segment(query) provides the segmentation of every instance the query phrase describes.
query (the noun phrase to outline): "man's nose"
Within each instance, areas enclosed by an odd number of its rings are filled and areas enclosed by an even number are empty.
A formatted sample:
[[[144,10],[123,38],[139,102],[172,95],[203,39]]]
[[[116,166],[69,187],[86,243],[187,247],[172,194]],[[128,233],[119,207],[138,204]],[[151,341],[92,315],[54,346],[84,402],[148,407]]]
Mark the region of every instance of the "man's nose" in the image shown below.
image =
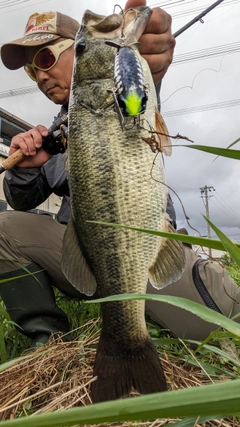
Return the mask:
[[[49,77],[47,71],[37,69],[36,67],[35,69],[36,79],[37,83],[41,83],[47,80],[48,80]]]

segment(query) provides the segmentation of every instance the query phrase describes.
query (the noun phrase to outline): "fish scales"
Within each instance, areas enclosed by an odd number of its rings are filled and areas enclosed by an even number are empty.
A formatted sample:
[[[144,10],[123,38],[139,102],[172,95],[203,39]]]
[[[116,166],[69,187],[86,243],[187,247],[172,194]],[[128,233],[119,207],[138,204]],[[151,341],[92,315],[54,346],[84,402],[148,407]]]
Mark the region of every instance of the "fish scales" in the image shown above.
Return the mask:
[[[83,24],[76,39],[76,49],[69,117],[69,135],[68,162],[72,215],[64,237],[62,266],[66,276],[76,288],[89,295],[94,294],[96,284],[99,297],[127,293],[146,293],[149,265],[154,271],[161,247],[168,246],[165,240],[155,236],[130,230],[104,226],[87,221],[101,221],[160,230],[166,230],[166,213],[167,191],[161,154],[156,156],[141,137],[149,137],[149,132],[134,126],[123,131],[117,113],[113,95],[111,91],[114,87],[114,61],[117,49],[104,43],[110,36],[114,41],[119,40],[116,31],[116,26],[109,32],[110,20],[108,16],[108,33],[104,33],[102,23],[100,35],[93,25],[94,18],[98,16],[88,10],[83,19]],[[141,299],[140,300],[102,303],[102,328],[93,373],[98,378],[92,385],[92,401],[97,402],[127,396],[133,388],[143,394],[166,390],[166,382],[158,355],[147,331],[145,320],[145,304]],[[137,8],[133,15],[136,27],[145,26],[150,15],[150,8]],[[165,270],[170,282],[178,277],[183,268],[180,260],[176,275],[167,257],[165,266],[159,268],[160,271]],[[150,82],[151,99],[149,103],[150,110],[156,103],[154,85]],[[79,270],[81,256],[86,260],[86,274]],[[154,160],[155,181],[150,175]],[[141,19],[143,14],[144,24],[139,25],[136,17]],[[91,28],[86,24],[91,15]],[[142,116],[149,120],[149,111]],[[177,250],[180,254],[181,246],[177,243]],[[134,26],[133,33],[138,32]]]

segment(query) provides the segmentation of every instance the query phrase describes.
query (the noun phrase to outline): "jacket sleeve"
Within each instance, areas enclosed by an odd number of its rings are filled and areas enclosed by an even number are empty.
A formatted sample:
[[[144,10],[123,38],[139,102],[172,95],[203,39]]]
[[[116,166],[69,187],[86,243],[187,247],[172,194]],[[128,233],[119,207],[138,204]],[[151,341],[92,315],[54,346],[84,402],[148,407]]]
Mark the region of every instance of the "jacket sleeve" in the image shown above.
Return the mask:
[[[6,171],[3,184],[6,200],[13,209],[25,211],[36,208],[38,206],[42,203],[53,193],[61,197],[69,197],[69,190],[67,176],[67,172],[65,169],[66,153],[62,154],[60,153],[55,155],[40,168],[22,168],[16,167],[10,170]]]
[[[40,204],[45,201],[52,192],[52,190],[48,184],[44,172],[44,168],[20,168],[16,166],[13,169],[6,171],[5,176],[3,182],[3,187],[6,199],[8,203],[12,208],[16,210],[20,210],[24,211],[36,208]]]
[[[69,196],[69,190],[67,180],[67,174],[64,168],[65,160],[65,155],[59,154],[55,155],[41,167],[37,168],[20,168],[16,165],[13,169],[5,171],[5,176],[3,182],[3,187],[6,199],[8,203],[13,209],[24,211],[34,209],[42,203],[53,193],[60,196],[67,197]],[[61,115],[67,112],[66,108],[62,106],[60,111],[54,121]]]

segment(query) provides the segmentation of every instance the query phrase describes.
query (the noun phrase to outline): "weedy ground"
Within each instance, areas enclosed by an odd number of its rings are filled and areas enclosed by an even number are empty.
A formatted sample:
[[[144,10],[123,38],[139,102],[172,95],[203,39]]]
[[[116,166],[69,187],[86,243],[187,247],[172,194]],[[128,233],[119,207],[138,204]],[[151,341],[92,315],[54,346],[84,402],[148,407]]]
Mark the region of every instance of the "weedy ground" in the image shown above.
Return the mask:
[[[20,358],[13,364],[0,372],[1,391],[0,396],[0,421],[53,411],[59,411],[78,406],[91,404],[90,385],[93,380],[92,371],[101,325],[99,304],[89,304],[69,299],[56,291],[57,302],[68,315],[72,326],[73,341],[65,343],[60,340],[51,342],[46,346],[37,348],[34,352],[27,352],[31,342],[16,330],[4,309],[1,303],[0,308],[1,315],[0,324],[0,348],[1,364],[14,358],[25,355],[25,358]],[[204,343],[193,349],[189,342],[177,340],[167,331],[162,329],[148,318],[149,332],[157,347],[162,364],[164,369],[169,390],[173,390],[192,387],[236,378],[240,377],[240,340],[233,338],[227,332],[217,331]],[[100,426],[145,427],[159,427],[173,425],[178,420],[169,418],[146,423],[124,423],[102,424]],[[207,427],[240,427],[240,419],[233,418],[211,421],[200,425]],[[199,426],[196,421],[195,427]]]

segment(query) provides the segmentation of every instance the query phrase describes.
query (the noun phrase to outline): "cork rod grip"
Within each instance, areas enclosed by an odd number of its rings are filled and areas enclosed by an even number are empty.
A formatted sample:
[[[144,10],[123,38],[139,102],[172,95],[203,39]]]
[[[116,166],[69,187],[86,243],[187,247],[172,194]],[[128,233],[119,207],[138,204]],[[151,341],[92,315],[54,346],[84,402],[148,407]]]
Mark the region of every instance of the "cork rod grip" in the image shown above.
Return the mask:
[[[20,162],[25,159],[26,156],[23,154],[21,148],[20,148],[5,160],[3,161],[0,169],[0,173],[8,169],[10,169]]]

